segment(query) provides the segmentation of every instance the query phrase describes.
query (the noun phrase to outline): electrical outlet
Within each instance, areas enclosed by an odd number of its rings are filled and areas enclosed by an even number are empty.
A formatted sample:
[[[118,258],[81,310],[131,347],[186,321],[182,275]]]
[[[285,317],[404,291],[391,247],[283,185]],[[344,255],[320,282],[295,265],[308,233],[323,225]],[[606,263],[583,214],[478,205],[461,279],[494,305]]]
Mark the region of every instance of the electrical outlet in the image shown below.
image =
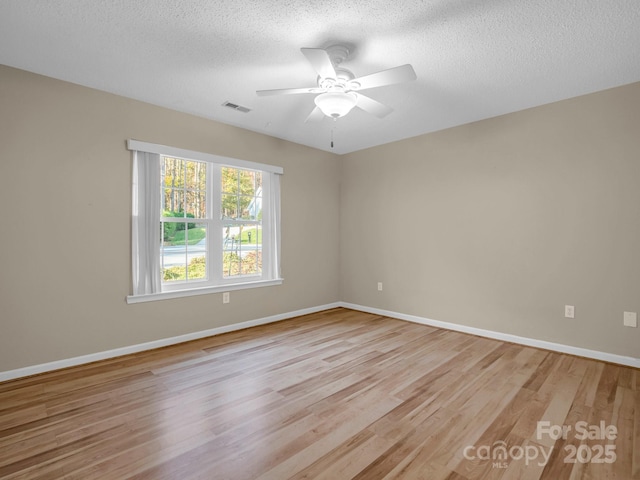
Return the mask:
[[[565,305],[564,310],[564,314],[565,318],[575,318],[575,307],[571,305]]]
[[[230,303],[230,292],[223,292],[223,304],[227,304]]]
[[[637,328],[637,313],[635,312],[624,312],[623,317],[623,322],[624,326],[629,327],[633,327]]]
[[[378,282],[377,287],[378,291],[382,291],[383,290],[383,286],[382,282]]]

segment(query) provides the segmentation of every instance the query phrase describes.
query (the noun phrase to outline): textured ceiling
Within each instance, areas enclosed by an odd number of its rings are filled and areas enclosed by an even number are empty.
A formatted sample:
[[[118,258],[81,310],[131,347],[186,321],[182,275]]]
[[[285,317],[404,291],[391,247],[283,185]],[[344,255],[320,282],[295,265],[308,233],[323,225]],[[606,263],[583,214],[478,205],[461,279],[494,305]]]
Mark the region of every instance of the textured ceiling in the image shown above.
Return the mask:
[[[340,154],[633,82],[640,81],[640,0],[427,0],[421,1],[337,0],[127,0],[1,0],[0,5],[0,63],[193,114]],[[338,43],[346,45],[353,51],[343,65],[358,77],[406,63],[412,64],[418,77],[415,82],[372,89],[362,92],[395,110],[382,120],[356,109],[336,122],[326,117],[320,123],[303,123],[314,106],[312,94],[258,98],[255,90],[315,86],[316,74],[300,51],[300,47],[325,47]],[[252,109],[246,114],[222,106],[226,100]],[[333,129],[335,148],[329,146]]]

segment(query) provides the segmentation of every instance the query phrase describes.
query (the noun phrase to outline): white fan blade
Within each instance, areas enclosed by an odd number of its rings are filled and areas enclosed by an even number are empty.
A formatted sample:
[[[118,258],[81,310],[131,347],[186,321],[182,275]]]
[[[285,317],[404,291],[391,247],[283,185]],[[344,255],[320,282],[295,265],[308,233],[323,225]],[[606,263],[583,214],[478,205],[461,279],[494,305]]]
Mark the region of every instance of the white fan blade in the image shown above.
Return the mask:
[[[354,79],[349,83],[350,85],[359,84],[356,88],[349,88],[355,91],[389,85],[415,80],[417,77],[413,68],[410,64],[403,65]]]
[[[356,106],[369,113],[379,118],[383,118],[384,117],[393,111],[393,109],[383,104],[364,95],[360,94],[356,94],[357,96],[357,101]]]
[[[305,123],[310,122],[314,122],[321,121],[324,116],[325,116],[321,109],[320,108],[316,106],[314,109],[307,118],[306,117]]]
[[[293,94],[316,93],[317,87],[310,87],[308,88],[295,88],[283,89],[263,90],[259,90],[255,92],[259,96],[269,96],[278,95]]]
[[[301,51],[317,72],[321,78],[338,78],[330,58],[326,50],[315,48],[301,48]]]

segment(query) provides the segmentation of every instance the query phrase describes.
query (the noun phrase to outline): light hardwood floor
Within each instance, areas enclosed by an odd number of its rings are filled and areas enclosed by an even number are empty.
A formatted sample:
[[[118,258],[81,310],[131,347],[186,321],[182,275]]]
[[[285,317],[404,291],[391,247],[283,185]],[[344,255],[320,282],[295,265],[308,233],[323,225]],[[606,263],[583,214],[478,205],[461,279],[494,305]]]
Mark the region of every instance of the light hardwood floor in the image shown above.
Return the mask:
[[[336,309],[268,325],[0,384],[0,478],[5,479],[276,479],[480,479],[640,479],[640,370],[516,345],[344,309]],[[580,439],[583,426],[601,426],[617,429],[616,439]],[[571,428],[564,439],[553,440],[549,434],[538,430],[538,421]],[[507,458],[482,459],[500,453],[506,444]]]

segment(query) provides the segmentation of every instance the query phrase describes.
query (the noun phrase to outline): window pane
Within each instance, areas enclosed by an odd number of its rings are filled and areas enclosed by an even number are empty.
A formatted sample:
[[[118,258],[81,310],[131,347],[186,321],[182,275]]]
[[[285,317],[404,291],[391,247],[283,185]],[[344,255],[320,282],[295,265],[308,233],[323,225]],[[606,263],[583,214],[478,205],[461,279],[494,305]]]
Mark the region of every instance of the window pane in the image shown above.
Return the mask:
[[[161,251],[163,271],[163,281],[168,282],[202,279],[206,279],[206,260],[207,256],[206,241],[207,225],[190,222],[164,222],[163,227],[163,243]]]
[[[262,269],[262,228],[258,225],[245,225],[241,226],[233,225],[223,227],[223,277],[227,278],[236,276],[256,274],[261,273]]]
[[[192,191],[187,190],[185,193],[186,215],[191,218],[206,218],[206,196],[205,192],[200,190]]]
[[[161,250],[162,276],[163,281],[167,282],[185,280],[187,262],[186,251],[186,242],[184,232],[186,223],[167,222],[163,224],[163,241]]]
[[[229,252],[225,251],[223,254],[223,277],[226,278],[237,276],[239,271],[239,256],[233,252]]]
[[[240,244],[240,227],[232,225],[227,225],[223,227],[222,237],[223,235],[223,251],[227,252],[238,251]]]
[[[245,170],[239,170],[239,191],[238,193],[251,196],[255,195],[256,186],[255,183],[255,179],[257,172]]]
[[[238,196],[238,205],[239,209],[238,214],[240,219],[249,219],[248,208],[249,205],[253,197],[243,196]]]
[[[184,188],[184,160],[167,157],[163,157],[164,161],[162,170],[163,178],[163,185],[168,188]]]
[[[163,217],[175,217],[206,218],[206,178],[207,166],[206,162],[190,161],[163,156],[164,160],[162,169],[163,199]]]
[[[262,197],[262,173],[250,170],[244,170],[225,167],[222,170],[222,181],[221,218],[249,220],[261,219]]]
[[[163,157],[164,161],[162,166],[163,184],[165,187],[169,187],[174,188],[182,185],[181,180],[183,177],[182,171],[183,169],[183,162],[182,160],[169,157]]]
[[[246,250],[251,249],[255,250],[256,249],[261,248],[262,240],[262,229],[261,225],[250,225],[244,227],[242,231],[242,248]]]
[[[262,269],[262,264],[261,251],[247,251],[242,258],[242,267],[241,265],[242,274],[246,275],[257,274],[261,273]]]
[[[224,219],[236,219],[238,216],[238,204],[237,206],[238,198],[236,195],[230,194],[222,194],[222,206],[221,217]]]
[[[187,275],[188,280],[206,279],[207,275],[206,271],[207,257],[206,237],[207,227],[205,224],[196,224],[188,223],[189,228],[186,233],[187,253],[188,268]]]
[[[222,167],[222,193],[238,193],[238,169],[227,167]]]
[[[244,196],[240,196],[239,199],[241,217],[240,218],[244,220],[256,220],[261,209],[261,198],[253,196],[252,197]]]
[[[187,179],[185,193],[185,209],[188,215],[197,218],[206,218],[206,174],[207,164],[203,162],[187,161],[185,167],[187,174]]]
[[[193,161],[184,161],[185,165],[185,189],[198,190],[203,190],[206,179],[206,172],[207,164],[203,162]]]
[[[248,226],[244,228],[242,233],[241,254],[241,270],[242,274],[258,274],[262,272],[262,230],[261,225],[256,225],[254,226]]]
[[[168,217],[184,217],[184,192],[180,190],[174,189],[164,189],[164,199],[163,216]]]

